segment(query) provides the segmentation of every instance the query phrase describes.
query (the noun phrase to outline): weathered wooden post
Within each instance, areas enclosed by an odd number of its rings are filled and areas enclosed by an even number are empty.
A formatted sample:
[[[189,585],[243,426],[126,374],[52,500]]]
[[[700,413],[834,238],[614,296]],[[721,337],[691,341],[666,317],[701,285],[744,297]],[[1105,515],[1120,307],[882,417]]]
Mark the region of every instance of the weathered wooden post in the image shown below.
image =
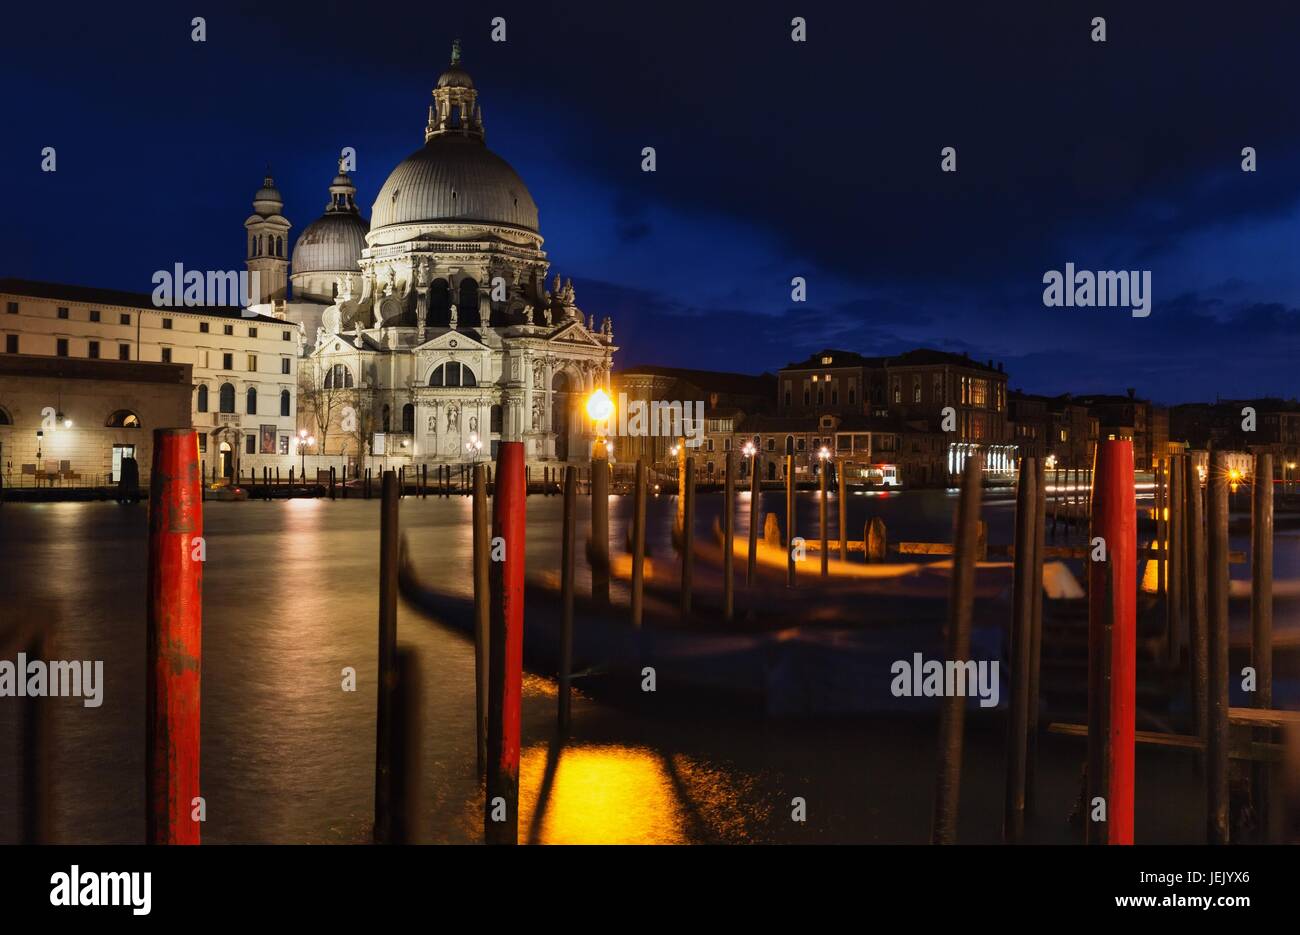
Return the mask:
[[[946,637],[948,662],[963,663],[970,657],[970,634],[974,589],[976,524],[981,508],[983,455],[976,452],[967,459],[958,504],[954,542],[954,564],[950,588]],[[952,694],[941,700],[939,728],[939,755],[931,838],[933,844],[955,844],[959,802],[966,698]]]
[[[564,476],[563,503],[561,588],[562,621],[560,645],[558,731],[568,731],[571,713],[571,677],[574,612],[574,553],[576,529],[576,506],[577,488],[576,467],[566,466]]]
[[[849,549],[848,544],[847,509],[847,492],[846,461],[841,458],[837,464],[836,474],[838,485],[838,520],[840,561],[848,562]]]
[[[828,562],[829,558],[828,545],[827,516],[827,483],[828,459],[822,459],[821,464],[819,492],[820,550],[820,573],[822,577],[828,577]]]
[[[1228,466],[1226,456],[1222,451],[1212,451],[1207,478],[1207,525],[1208,661],[1209,675],[1207,743],[1207,837],[1210,844],[1229,844],[1228,731],[1228,589],[1229,582],[1228,493]]]
[[[1136,667],[1137,527],[1132,439],[1115,439],[1098,442],[1088,551],[1104,548],[1104,560],[1089,561],[1089,762],[1086,837],[1090,843],[1133,844]],[[1105,821],[1091,820],[1097,801],[1104,802]]]
[[[761,455],[755,446],[751,467],[751,496],[750,500],[746,581],[747,586],[752,586],[755,572],[758,532],[761,515],[760,503],[761,495]]]
[[[723,622],[732,622],[734,615],[734,521],[735,517],[734,496],[734,465],[733,452],[729,449],[725,454],[725,474],[723,502]]]
[[[205,547],[196,433],[191,429],[161,429],[153,431],[149,525],[149,559],[147,593],[147,684],[146,811],[147,841],[152,844],[200,844],[200,823],[190,817],[200,793],[200,738],[202,631],[202,588]]]
[[[1168,515],[1165,550],[1168,560],[1167,592],[1165,604],[1168,641],[1168,662],[1172,665],[1177,665],[1181,657],[1182,641],[1184,585],[1183,514],[1185,499],[1182,493],[1183,473],[1181,464],[1182,456],[1171,455],[1168,462],[1166,507]]]
[[[642,622],[645,543],[646,490],[645,460],[638,458],[635,471],[633,528],[632,532],[633,546],[631,577],[631,615],[632,627],[640,629]]]
[[[864,555],[866,562],[875,563],[885,562],[887,555],[887,530],[882,517],[871,517],[864,529]]]
[[[591,567],[592,600],[602,605],[609,603],[609,464],[606,447],[598,441],[593,448],[591,463],[591,536],[589,550],[589,560]]]
[[[1158,552],[1156,559],[1157,582],[1156,589],[1157,596],[1166,596],[1168,553],[1166,507],[1167,503],[1164,466],[1162,460],[1157,459],[1154,464],[1155,480],[1155,540],[1154,545]]]
[[[1274,503],[1272,454],[1259,452],[1255,457],[1252,488],[1251,599],[1251,663],[1256,675],[1255,703],[1257,708],[1266,709],[1272,708],[1272,660]],[[1253,763],[1252,789],[1258,826],[1261,830],[1261,841],[1266,841],[1269,816],[1270,763]]]
[[[791,450],[791,446],[787,446],[786,463],[786,534],[785,545],[787,557],[787,587],[792,588],[796,586],[796,570],[794,541],[796,537],[796,497],[794,456]]]
[[[396,676],[396,628],[399,534],[398,492],[396,472],[388,470],[383,473],[380,541],[378,644],[377,654],[378,660],[374,836],[376,843],[387,843],[392,825],[392,752],[394,691]]]
[[[413,843],[418,832],[421,809],[421,692],[418,660],[413,649],[396,649],[394,667],[391,784],[391,802],[389,826],[383,840],[388,844],[401,845]]]
[[[491,545],[490,541],[486,470],[483,465],[476,465],[474,473],[472,512],[473,538],[473,565],[476,705],[476,743],[479,777],[485,776],[487,757],[489,674],[490,609],[491,605],[489,574]]]
[[[1025,812],[1025,786],[1027,770],[1031,668],[1033,605],[1036,587],[1041,587],[1033,578],[1036,534],[1034,524],[1037,501],[1037,458],[1027,457],[1021,460],[1018,476],[1014,539],[1013,606],[1010,647],[1012,674],[1010,681],[1011,693],[1008,715],[1007,757],[1004,809],[1003,839],[1007,843],[1019,843],[1023,837]]]
[[[1033,583],[1030,660],[1028,733],[1026,764],[1025,807],[1026,813],[1033,814],[1034,805],[1039,719],[1040,685],[1042,646],[1043,588],[1043,573],[1046,532],[1046,469],[1043,462],[1039,462],[1036,477],[1037,496],[1033,521],[1035,550],[1031,576]]]
[[[1207,741],[1208,717],[1208,634],[1207,551],[1205,517],[1205,506],[1197,460],[1189,454],[1184,466],[1187,507],[1186,515],[1188,616],[1189,620],[1189,670],[1196,736]]]
[[[694,458],[686,455],[683,460],[684,467],[682,476],[683,482],[680,499],[684,506],[680,539],[682,552],[680,609],[683,621],[688,620],[691,614],[693,582],[693,558],[695,507]]]
[[[489,640],[490,676],[488,765],[484,815],[486,844],[517,844],[524,606],[526,510],[525,454],[523,442],[500,442],[498,449],[496,487],[493,508],[493,537],[503,540],[504,560],[490,563],[491,621]]]

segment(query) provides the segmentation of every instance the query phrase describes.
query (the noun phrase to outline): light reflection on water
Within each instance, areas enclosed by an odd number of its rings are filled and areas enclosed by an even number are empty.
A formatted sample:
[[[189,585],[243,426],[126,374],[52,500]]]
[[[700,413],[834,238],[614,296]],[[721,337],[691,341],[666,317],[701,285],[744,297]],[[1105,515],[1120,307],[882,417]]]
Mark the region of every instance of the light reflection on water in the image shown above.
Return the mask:
[[[351,499],[205,504],[202,790],[208,804],[205,842],[363,842],[369,839],[373,797],[379,503]],[[548,842],[799,841],[926,840],[935,749],[932,725],[870,727],[849,718],[791,722],[729,721],[705,711],[666,713],[656,699],[631,712],[580,696],[575,699],[573,741],[554,749],[555,684],[529,675],[524,689],[521,839]],[[15,614],[51,612],[58,620],[58,657],[105,661],[104,704],[89,710],[73,699],[52,700],[57,841],[130,842],[143,840],[144,599],[147,534],[145,509],[111,504],[5,505],[0,512],[0,627]],[[474,842],[482,839],[482,791],[474,769],[474,650],[466,638],[432,624],[400,603],[397,640],[417,650],[424,679],[424,815],[419,841]],[[451,591],[471,593],[469,499],[403,500],[400,517],[421,573]],[[888,498],[869,507],[886,512],[889,529],[919,538],[941,538],[950,527],[953,498],[940,492]],[[561,497],[528,500],[527,555],[531,573],[557,566]],[[971,735],[967,780],[977,800],[1000,801],[1002,733]],[[0,843],[17,839],[17,759],[0,755]],[[650,501],[651,554],[671,560],[667,534],[674,501],[662,496]],[[16,706],[0,699],[0,750],[14,750]],[[977,836],[998,839],[999,809],[971,810]],[[998,505],[988,515],[994,542],[1009,536],[1010,510]],[[621,544],[628,519],[624,501],[614,500],[610,540]],[[1061,808],[1068,808],[1078,788],[1073,761],[1061,774]],[[700,535],[718,512],[718,494],[700,494]],[[1279,536],[1279,570],[1295,567],[1296,539]],[[859,538],[869,505],[860,497],[850,504],[849,526]],[[811,803],[806,826],[788,820],[794,794]],[[801,498],[801,529],[813,529],[816,500]],[[358,692],[341,691],[343,667],[356,669]],[[590,587],[586,564],[578,561],[578,589]],[[747,502],[738,511],[737,535],[747,531]],[[779,511],[779,495],[766,494],[765,505]],[[991,755],[983,767],[977,755],[983,742]]]

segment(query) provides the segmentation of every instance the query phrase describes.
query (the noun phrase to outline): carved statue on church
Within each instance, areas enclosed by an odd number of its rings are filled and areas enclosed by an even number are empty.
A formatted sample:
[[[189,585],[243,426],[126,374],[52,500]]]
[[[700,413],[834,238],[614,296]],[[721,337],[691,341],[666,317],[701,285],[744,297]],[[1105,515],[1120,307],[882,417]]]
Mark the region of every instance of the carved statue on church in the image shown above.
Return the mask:
[[[416,285],[420,288],[426,288],[429,284],[429,262],[427,257],[424,257],[419,260],[416,271]]]
[[[448,403],[447,410],[447,426],[448,432],[454,435],[459,432],[459,416],[460,414],[459,405],[455,403]]]
[[[470,416],[468,422],[468,427],[471,434],[477,434],[478,428],[478,420],[476,416]]]
[[[552,325],[552,313],[551,308],[548,306],[543,308],[542,315],[544,324],[548,326]]]
[[[396,275],[395,268],[391,266],[387,268],[387,274],[384,293],[385,297],[393,295],[396,287]]]
[[[458,325],[458,311],[456,303],[452,303],[450,306],[450,311],[449,326],[451,330],[456,330]]]
[[[535,394],[532,401],[532,430],[539,431],[541,427],[544,410],[544,403],[540,395]]]

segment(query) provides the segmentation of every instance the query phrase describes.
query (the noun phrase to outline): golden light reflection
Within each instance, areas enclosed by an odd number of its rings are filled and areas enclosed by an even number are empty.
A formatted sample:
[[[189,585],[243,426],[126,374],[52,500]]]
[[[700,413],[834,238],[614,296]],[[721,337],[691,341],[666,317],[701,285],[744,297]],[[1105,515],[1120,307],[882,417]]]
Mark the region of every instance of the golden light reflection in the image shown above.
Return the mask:
[[[523,751],[520,772],[520,840],[556,844],[597,844],[612,843],[663,844],[687,842],[686,816],[661,756],[647,748],[610,745],[565,747],[554,751],[546,745],[535,745]],[[534,829],[534,814],[543,795],[540,826]]]

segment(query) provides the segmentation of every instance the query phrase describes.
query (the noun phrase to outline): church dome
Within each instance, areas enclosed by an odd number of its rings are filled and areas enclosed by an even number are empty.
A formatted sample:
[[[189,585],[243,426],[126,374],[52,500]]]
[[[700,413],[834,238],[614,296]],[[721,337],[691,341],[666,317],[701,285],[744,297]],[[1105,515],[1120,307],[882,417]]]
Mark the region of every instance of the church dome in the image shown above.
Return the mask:
[[[536,204],[521,179],[505,160],[491,152],[479,138],[449,133],[430,136],[424,146],[408,157],[394,169],[378,193],[372,212],[372,231],[391,225],[446,222],[476,222],[514,226],[537,232],[539,228]]]
[[[441,88],[463,88],[472,89],[474,85],[468,73],[457,64],[453,64],[439,77],[436,87]]]
[[[291,268],[293,275],[314,272],[353,271],[357,269],[368,230],[367,222],[354,212],[327,213],[306,227],[299,236],[292,252]]]

